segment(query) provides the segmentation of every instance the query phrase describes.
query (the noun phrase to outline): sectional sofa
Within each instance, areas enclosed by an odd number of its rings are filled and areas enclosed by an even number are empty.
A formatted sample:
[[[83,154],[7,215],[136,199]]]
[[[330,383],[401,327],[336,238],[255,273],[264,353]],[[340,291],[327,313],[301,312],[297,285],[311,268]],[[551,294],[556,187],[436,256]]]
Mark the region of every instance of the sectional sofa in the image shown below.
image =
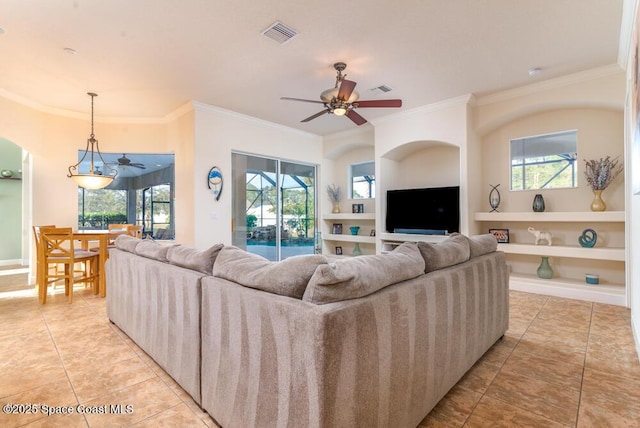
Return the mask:
[[[167,246],[126,236],[119,237],[106,265],[108,316],[189,393],[222,427],[290,426],[301,427],[415,427],[463,375],[508,329],[508,275],[503,252],[498,252],[493,235],[473,236],[455,235],[439,244],[405,243],[389,254],[329,260],[321,255],[297,256],[275,263],[232,246],[216,245],[202,252],[182,245]]]

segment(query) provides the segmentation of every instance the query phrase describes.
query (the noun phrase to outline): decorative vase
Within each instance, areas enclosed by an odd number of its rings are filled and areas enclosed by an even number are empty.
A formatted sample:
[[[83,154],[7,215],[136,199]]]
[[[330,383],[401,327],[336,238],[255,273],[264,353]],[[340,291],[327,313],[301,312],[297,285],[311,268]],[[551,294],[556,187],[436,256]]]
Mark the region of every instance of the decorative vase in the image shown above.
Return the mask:
[[[548,279],[552,279],[553,277],[553,271],[549,263],[549,257],[545,256],[541,256],[541,263],[537,270],[537,275],[539,278]]]
[[[340,213],[340,210],[339,201],[334,201],[333,204],[332,213]]]
[[[360,227],[358,226],[351,226],[350,229],[352,235],[358,235],[358,234]]]
[[[606,209],[606,203],[602,200],[601,196],[602,190],[593,190],[594,195],[594,199],[592,203],[591,204],[591,210],[594,211],[605,211]]]
[[[352,254],[354,256],[358,256],[362,254],[359,244],[360,243],[355,243],[355,245]]]
[[[544,212],[545,210],[545,204],[543,196],[540,194],[536,194],[533,201],[533,205],[532,207],[534,212]]]

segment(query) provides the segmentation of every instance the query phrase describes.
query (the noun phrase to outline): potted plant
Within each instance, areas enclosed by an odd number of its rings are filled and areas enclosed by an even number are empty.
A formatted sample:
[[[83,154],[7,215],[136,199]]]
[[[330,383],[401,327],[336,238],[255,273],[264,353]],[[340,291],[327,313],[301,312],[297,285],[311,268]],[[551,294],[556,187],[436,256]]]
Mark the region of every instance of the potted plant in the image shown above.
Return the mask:
[[[606,211],[606,203],[601,199],[601,194],[622,171],[622,165],[618,165],[618,159],[612,159],[609,155],[605,158],[601,158],[596,160],[585,160],[585,174],[587,181],[595,196],[595,197],[591,205],[591,211]]]

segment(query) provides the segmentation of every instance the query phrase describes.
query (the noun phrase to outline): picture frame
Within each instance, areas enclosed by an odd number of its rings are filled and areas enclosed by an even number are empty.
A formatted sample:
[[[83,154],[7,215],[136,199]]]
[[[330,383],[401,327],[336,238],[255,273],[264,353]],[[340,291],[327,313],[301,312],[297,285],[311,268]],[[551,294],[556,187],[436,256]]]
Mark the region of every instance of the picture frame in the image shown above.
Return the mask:
[[[352,213],[364,213],[364,204],[352,204]]]
[[[493,234],[496,238],[498,243],[509,243],[509,229],[499,228],[489,228],[489,233]]]
[[[342,234],[342,223],[334,223],[332,227],[332,234],[334,234],[338,235]]]
[[[341,255],[343,254],[342,249],[342,247],[340,246],[336,246],[335,249],[335,254],[337,255]]]

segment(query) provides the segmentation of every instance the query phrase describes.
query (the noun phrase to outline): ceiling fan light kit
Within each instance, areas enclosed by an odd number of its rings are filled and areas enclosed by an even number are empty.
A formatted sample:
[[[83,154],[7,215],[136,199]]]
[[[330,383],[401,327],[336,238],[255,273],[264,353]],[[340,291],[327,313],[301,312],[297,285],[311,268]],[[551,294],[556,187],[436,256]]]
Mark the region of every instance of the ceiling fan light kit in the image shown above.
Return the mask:
[[[368,121],[354,110],[358,108],[398,108],[402,106],[402,100],[398,99],[384,100],[365,100],[359,101],[359,96],[358,92],[354,90],[356,85],[354,81],[346,80],[346,74],[341,73],[346,69],[346,63],[342,62],[338,62],[334,64],[334,68],[337,72],[335,87],[324,91],[320,95],[320,101],[297,98],[283,97],[280,99],[287,100],[324,104],[325,109],[317,113],[302,120],[301,122],[308,122],[325,114],[333,114],[339,116],[346,116],[354,123],[359,126]]]

